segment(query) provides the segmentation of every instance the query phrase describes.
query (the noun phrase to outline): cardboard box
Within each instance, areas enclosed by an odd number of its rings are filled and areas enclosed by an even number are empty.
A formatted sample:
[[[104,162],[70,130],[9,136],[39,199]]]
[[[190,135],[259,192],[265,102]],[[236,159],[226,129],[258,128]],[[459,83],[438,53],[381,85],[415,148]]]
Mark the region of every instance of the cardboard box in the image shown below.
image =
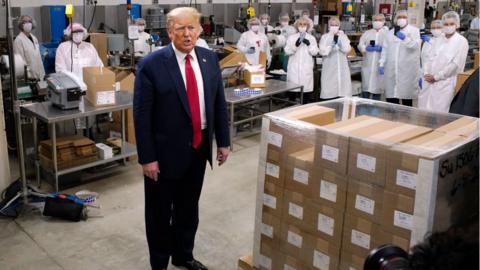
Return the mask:
[[[254,270],[258,269],[253,265],[253,259],[251,255],[247,255],[239,258],[238,263],[237,270]]]
[[[311,184],[312,200],[318,204],[323,205],[337,209],[340,212],[344,212],[345,210],[347,191],[347,180],[346,176],[340,175],[332,171],[325,169],[317,167],[312,178]]]
[[[302,252],[305,247],[307,241],[308,235],[298,227],[287,223],[282,223],[281,235],[280,246],[281,251],[285,254],[294,257],[299,258],[302,256]]]
[[[308,267],[307,269],[337,270],[338,268],[340,256],[340,247],[330,242],[324,240],[320,238],[315,238],[311,237],[307,242],[301,257],[303,261]]]
[[[103,33],[89,33],[89,36],[90,42],[95,48],[96,49],[99,56],[102,61],[104,66],[108,66],[108,49],[107,34]]]
[[[283,270],[299,270],[308,269],[308,267],[298,258],[286,255],[284,259],[284,263],[282,268],[279,269]]]
[[[283,166],[278,163],[274,162],[267,162],[266,165],[265,178],[266,182],[268,180],[273,183],[279,187],[284,187],[285,183],[285,171],[283,167]]]
[[[256,71],[252,72],[248,70],[244,70],[244,79],[245,83],[248,87],[255,88],[261,88],[266,87],[266,74],[264,70],[262,71]]]
[[[402,237],[406,239],[410,239],[412,230],[414,225],[414,207],[415,199],[401,194],[385,191],[383,201],[383,217],[381,220],[381,225],[382,229],[389,232]]]
[[[458,93],[458,92],[465,82],[475,71],[475,69],[470,69],[472,70],[469,70],[462,72],[457,75],[457,78],[455,88],[455,94]]]
[[[382,217],[383,195],[383,189],[377,186],[372,185],[367,183],[360,182],[352,178],[349,178],[347,194],[347,203],[346,212],[352,215],[355,215],[371,221],[372,222],[379,224]]]
[[[302,193],[305,197],[311,197],[313,170],[314,147],[299,151],[293,153],[288,156],[286,165],[285,174],[285,187],[290,190]]]
[[[404,238],[401,236],[399,236],[390,232],[380,229],[378,232],[376,247],[387,244],[394,245],[398,246],[403,249],[407,252],[409,252],[410,248],[410,238]]]
[[[58,137],[56,141],[57,162],[63,162],[72,161],[79,158],[86,157],[96,156],[97,154],[95,143],[91,140],[83,136],[77,135],[69,136]],[[40,142],[39,152],[48,159],[52,159],[52,141],[49,139]]]
[[[263,213],[271,214],[279,218],[283,217],[282,216],[283,198],[283,188],[279,186],[267,179],[265,179],[263,199]]]
[[[342,270],[363,270],[364,264],[366,258],[365,257],[356,255],[342,250],[340,258],[340,265],[339,269]]]
[[[306,208],[307,204],[307,198],[303,194],[285,189],[284,193],[283,202],[283,210],[282,221],[287,222],[296,226],[304,230],[306,230],[308,226],[306,221],[307,219],[307,212]]]
[[[336,110],[332,108],[316,105],[312,106],[301,108],[297,109],[287,114],[287,117],[310,123],[315,125],[322,126],[331,124],[335,122]]]
[[[357,255],[361,257],[366,258],[370,251],[377,247],[376,244],[376,237],[378,237],[379,226],[368,220],[350,214],[346,214],[343,232],[342,250]]]
[[[247,62],[246,58],[244,54],[239,52],[233,52],[221,60],[220,59],[219,64],[221,69],[227,66],[242,64]]]
[[[479,68],[480,66],[480,53],[479,51],[475,51],[474,54],[474,69]]]
[[[83,67],[83,78],[86,85],[87,85],[86,98],[93,106],[109,106],[115,104],[115,74],[110,70],[106,68],[100,67]]]
[[[458,119],[440,127],[435,130],[438,131],[452,135],[467,137],[467,138],[475,135],[478,134],[479,128],[479,119],[473,117],[465,116],[463,117]]]
[[[262,213],[262,222],[260,232],[261,230],[262,237],[261,241],[267,243],[272,246],[278,246],[281,232],[281,223],[279,218],[275,216],[268,213]]]
[[[308,227],[307,232],[318,238],[328,241],[331,245],[335,245],[339,247],[342,239],[342,233],[344,218],[344,212],[327,206],[315,203],[311,200],[307,201],[306,214],[306,220]]]
[[[259,266],[260,270],[271,270],[282,269],[284,259],[284,255],[280,252],[278,251],[278,247],[267,245],[269,244],[263,243],[260,246]]]

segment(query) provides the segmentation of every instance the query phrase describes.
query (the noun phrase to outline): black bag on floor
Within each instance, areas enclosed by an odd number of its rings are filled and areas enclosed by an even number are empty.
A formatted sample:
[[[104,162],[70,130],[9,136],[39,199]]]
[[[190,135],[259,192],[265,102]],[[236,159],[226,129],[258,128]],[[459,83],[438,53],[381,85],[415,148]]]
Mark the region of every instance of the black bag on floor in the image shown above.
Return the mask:
[[[84,205],[78,203],[66,198],[57,197],[53,198],[48,196],[45,201],[45,205],[43,215],[46,216],[54,217],[77,222],[81,220],[83,216]]]

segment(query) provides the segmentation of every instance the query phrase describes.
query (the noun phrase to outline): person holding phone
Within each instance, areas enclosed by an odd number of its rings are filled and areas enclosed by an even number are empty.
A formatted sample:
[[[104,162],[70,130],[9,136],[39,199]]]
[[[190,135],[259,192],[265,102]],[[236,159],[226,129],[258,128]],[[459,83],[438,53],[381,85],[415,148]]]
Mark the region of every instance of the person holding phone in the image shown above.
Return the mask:
[[[343,31],[340,30],[340,21],[338,17],[331,17],[328,22],[329,32],[321,37],[319,48],[323,61],[321,77],[321,88],[320,97],[322,100],[333,99],[339,97],[348,96],[352,96],[351,76],[347,56],[351,49],[350,41]]]
[[[241,34],[240,38],[237,43],[238,50],[244,53],[247,60],[249,64],[254,65],[259,64],[259,53],[262,52],[266,53],[267,57],[267,61],[269,64],[271,60],[270,47],[268,39],[266,35],[259,30],[261,30],[260,21],[257,17],[252,17],[247,23],[249,30]]]
[[[358,48],[363,55],[362,70],[361,74],[362,76],[362,98],[371,98],[375,100],[380,100],[382,94],[383,94],[385,86],[384,85],[383,76],[379,75],[377,71],[379,66],[379,62],[386,34],[388,33],[388,29],[384,27],[385,21],[385,16],[381,13],[373,16],[373,28],[365,32],[361,37],[359,43]]]

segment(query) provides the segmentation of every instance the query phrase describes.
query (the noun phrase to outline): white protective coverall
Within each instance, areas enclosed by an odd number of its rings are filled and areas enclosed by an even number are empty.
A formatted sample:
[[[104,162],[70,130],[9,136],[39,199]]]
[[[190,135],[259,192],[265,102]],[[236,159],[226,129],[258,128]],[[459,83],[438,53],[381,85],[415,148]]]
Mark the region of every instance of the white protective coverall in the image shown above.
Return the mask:
[[[467,40],[457,32],[453,36],[448,39],[444,36],[436,38],[432,38],[429,43],[424,43],[422,51],[422,57],[423,75],[430,74],[434,75],[435,81],[432,85],[423,79],[422,85],[423,87],[419,94],[418,107],[422,109],[440,112],[448,112],[455,93],[454,90],[456,82],[457,73],[463,72],[469,48]]]
[[[24,32],[20,32],[17,36],[14,41],[14,45],[13,49],[15,54],[19,54],[23,59],[25,63],[29,66],[29,72],[28,77],[43,80],[44,76],[45,76],[45,72],[40,52],[39,47],[38,39],[32,34],[30,34],[32,40],[30,40]]]
[[[366,49],[370,44],[371,41],[375,41],[375,45],[383,46],[385,37],[388,33],[387,29],[382,27],[380,30],[371,29],[365,32],[361,37],[359,43],[358,48],[363,55],[362,70],[362,92],[368,92],[374,94],[383,94],[385,87],[384,80],[384,76],[378,73],[378,69],[381,52],[375,51],[367,51]]]
[[[343,31],[338,32],[339,40],[338,38],[339,44],[333,45],[334,35],[330,32],[322,36],[320,42],[319,47],[322,58],[321,88],[320,99],[328,99],[337,97],[350,96],[352,95],[351,77],[347,56],[351,49],[350,41]]]
[[[386,36],[379,64],[385,68],[385,98],[411,99],[416,99],[419,90],[420,66],[420,50],[421,42],[419,30],[416,26],[408,25],[400,31],[405,34],[406,37],[403,41],[394,35],[394,29],[391,29]]]
[[[318,46],[315,37],[305,32],[305,38],[310,42],[309,46],[302,42],[297,48],[296,42],[300,36],[300,33],[297,33],[290,36],[287,41],[287,45],[285,47],[285,53],[289,56],[287,74],[287,81],[304,86],[303,92],[312,92],[313,90],[314,79],[313,76],[313,70],[314,62],[312,57],[319,53]],[[291,92],[299,92],[299,90],[295,90]]]
[[[100,58],[94,46],[90,43],[82,41],[79,45],[73,43],[73,54],[71,54],[72,50],[72,41],[67,41],[60,44],[56,51],[55,68],[56,72],[67,71],[71,71],[83,81],[83,67],[103,67],[103,63]],[[73,67],[71,65],[73,57]]]
[[[266,53],[267,57],[267,62],[270,62],[271,58],[269,41],[266,35],[261,33],[261,28],[258,33],[253,32],[255,31],[250,30],[241,34],[239,41],[237,42],[237,46],[238,50],[244,53],[249,64],[253,65],[257,65],[259,60],[259,53],[262,52]],[[246,54],[250,47],[254,47],[256,51],[252,54]]]
[[[135,40],[134,39],[134,44],[135,56],[138,56],[143,57],[147,55],[151,52],[151,48],[153,52],[153,47],[148,44],[147,42],[150,38],[151,37],[149,33],[144,32],[140,32],[139,35],[139,39]]]
[[[205,39],[201,38],[198,38],[195,45],[196,46],[208,49],[211,49]]]

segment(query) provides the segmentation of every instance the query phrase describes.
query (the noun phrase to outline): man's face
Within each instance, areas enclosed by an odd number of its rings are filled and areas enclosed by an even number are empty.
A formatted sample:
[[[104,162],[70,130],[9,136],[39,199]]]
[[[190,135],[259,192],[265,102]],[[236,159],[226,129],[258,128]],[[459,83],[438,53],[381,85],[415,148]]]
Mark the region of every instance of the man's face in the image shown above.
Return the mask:
[[[197,40],[199,33],[200,26],[198,21],[191,17],[185,16],[176,19],[169,29],[168,32],[169,37],[173,43],[176,49],[184,53],[190,53],[193,49]]]
[[[456,28],[456,21],[454,19],[450,18],[446,19],[444,23],[444,27],[447,27],[452,26]]]

